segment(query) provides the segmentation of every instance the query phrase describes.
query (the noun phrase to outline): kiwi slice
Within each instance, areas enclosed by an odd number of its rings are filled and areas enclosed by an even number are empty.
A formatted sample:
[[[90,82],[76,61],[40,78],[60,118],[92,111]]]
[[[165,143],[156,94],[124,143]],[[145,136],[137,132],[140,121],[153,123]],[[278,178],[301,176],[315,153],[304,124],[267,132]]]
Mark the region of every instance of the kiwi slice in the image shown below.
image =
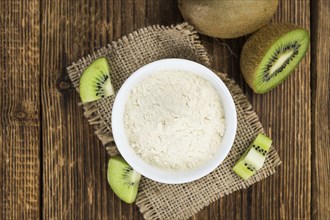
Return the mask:
[[[266,158],[267,153],[269,150],[272,143],[272,140],[270,139],[266,136],[262,134],[258,134],[258,135],[255,140],[251,143],[249,147],[241,157],[238,161],[233,168],[233,171],[243,179],[246,180],[250,177],[258,170],[262,167]]]
[[[299,63],[306,53],[309,45],[309,35],[307,31],[301,28],[289,24],[281,23],[274,23],[276,24],[271,24],[261,29],[252,35],[243,46],[240,62],[241,70],[246,81],[255,92],[261,94],[267,92],[278,85],[287,78],[294,69]]]
[[[107,174],[107,180],[113,191],[120,199],[129,204],[133,203],[137,196],[138,188],[141,177],[141,175],[135,171],[133,169],[122,157],[118,156],[114,156],[109,160]]]
[[[79,90],[81,99],[83,103],[94,101],[104,97],[109,96],[114,94],[114,90],[111,82],[110,75],[110,69],[106,58],[102,57],[97,59],[88,66],[84,71],[80,79]]]

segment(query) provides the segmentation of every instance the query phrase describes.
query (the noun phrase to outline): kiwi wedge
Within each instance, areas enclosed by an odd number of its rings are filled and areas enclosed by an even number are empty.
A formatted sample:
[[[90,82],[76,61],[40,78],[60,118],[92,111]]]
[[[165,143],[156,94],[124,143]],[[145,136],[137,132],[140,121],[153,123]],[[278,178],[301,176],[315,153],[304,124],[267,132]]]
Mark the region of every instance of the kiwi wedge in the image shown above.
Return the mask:
[[[114,156],[109,160],[107,174],[107,180],[113,191],[120,199],[129,204],[133,203],[137,196],[139,183],[142,176],[134,170],[122,157],[118,156]]]
[[[267,153],[269,150],[272,143],[272,140],[266,136],[262,134],[258,134],[256,138],[250,145],[238,161],[233,168],[233,171],[239,176],[243,179],[246,180],[256,173],[256,171],[262,168],[263,165],[266,158]]]
[[[110,69],[106,58],[102,57],[97,59],[93,62],[84,70],[80,80],[79,86],[80,96],[83,103],[94,101],[104,97],[109,96],[114,94],[114,90],[111,82],[110,75]]]
[[[281,83],[288,77],[299,63],[306,53],[309,45],[309,35],[307,31],[299,27],[283,23],[274,23],[262,28],[251,36],[244,45],[241,53],[240,64],[241,70],[246,81],[253,90],[257,93],[262,94],[267,92]]]

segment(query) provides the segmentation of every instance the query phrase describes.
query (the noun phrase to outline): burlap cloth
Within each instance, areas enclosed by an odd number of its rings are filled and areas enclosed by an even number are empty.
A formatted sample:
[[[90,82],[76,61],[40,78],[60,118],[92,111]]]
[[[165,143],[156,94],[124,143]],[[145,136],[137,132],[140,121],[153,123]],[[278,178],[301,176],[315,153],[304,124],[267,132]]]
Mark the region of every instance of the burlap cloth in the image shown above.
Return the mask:
[[[186,219],[194,215],[205,206],[225,195],[248,186],[274,173],[276,167],[281,163],[276,151],[272,147],[263,168],[247,181],[242,180],[232,172],[232,167],[257,134],[264,131],[255,112],[237,84],[231,80],[223,73],[217,73],[227,86],[233,96],[237,108],[238,124],[235,142],[228,156],[217,169],[205,177],[191,183],[171,185],[158,183],[146,178],[142,178],[136,203],[146,219]],[[198,62],[206,66],[210,66],[209,58],[196,33],[188,24],[184,23],[172,27],[154,26],[143,28],[126,36],[111,44],[77,61],[67,68],[71,80],[75,88],[79,89],[79,79],[84,69],[96,58],[103,56],[108,58],[111,71],[111,77],[116,92],[126,79],[135,71],[144,65],[156,60],[167,58],[184,58]],[[110,155],[115,155],[117,151],[111,134],[111,111],[114,97],[108,97],[97,101],[84,105],[85,115],[91,125],[95,126],[96,134],[106,148]]]

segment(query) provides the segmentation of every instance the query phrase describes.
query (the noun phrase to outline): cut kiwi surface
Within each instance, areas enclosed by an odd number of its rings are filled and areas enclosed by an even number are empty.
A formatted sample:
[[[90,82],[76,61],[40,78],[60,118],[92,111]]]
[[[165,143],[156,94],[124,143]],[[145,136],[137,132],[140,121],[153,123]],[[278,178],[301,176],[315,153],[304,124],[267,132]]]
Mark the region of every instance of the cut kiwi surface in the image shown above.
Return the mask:
[[[272,140],[270,139],[266,136],[262,134],[259,134],[256,138],[250,145],[238,161],[233,168],[233,171],[243,179],[246,180],[250,177],[255,174],[256,171],[260,169],[263,165],[266,158],[267,153],[269,150],[272,143]]]
[[[134,170],[122,157],[118,156],[114,156],[109,160],[107,174],[107,180],[113,191],[120,199],[129,204],[133,203],[137,196],[139,183],[142,176]]]
[[[94,101],[104,97],[109,96],[114,94],[114,90],[111,82],[110,75],[110,69],[106,58],[102,57],[103,58],[99,58],[90,64],[84,71],[80,79],[79,88],[80,96],[83,103]]]
[[[307,31],[301,28],[289,24],[281,23],[274,23],[276,24],[271,24],[261,29],[252,35],[243,46],[240,62],[241,70],[246,81],[253,90],[257,93],[266,93],[286,79],[299,63],[306,53],[309,45],[309,35]]]

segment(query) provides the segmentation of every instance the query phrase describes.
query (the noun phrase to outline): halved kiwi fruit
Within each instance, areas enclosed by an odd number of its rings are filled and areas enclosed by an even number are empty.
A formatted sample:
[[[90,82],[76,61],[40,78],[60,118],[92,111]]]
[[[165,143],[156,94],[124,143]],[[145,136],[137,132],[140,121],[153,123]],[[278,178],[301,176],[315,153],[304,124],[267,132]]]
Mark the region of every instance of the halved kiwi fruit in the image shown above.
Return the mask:
[[[80,96],[83,103],[94,101],[104,97],[109,96],[114,94],[114,90],[111,82],[110,75],[110,69],[106,58],[102,57],[97,59],[88,66],[84,71],[80,79],[79,88]]]
[[[289,24],[281,23],[274,23],[276,24],[271,24],[261,29],[252,35],[243,46],[240,62],[241,70],[246,81],[255,92],[261,94],[267,92],[278,85],[287,78],[294,69],[299,63],[306,53],[309,45],[309,35],[307,31],[301,28]]]
[[[141,177],[141,175],[134,170],[122,157],[118,156],[114,156],[109,160],[107,174],[107,180],[113,191],[120,199],[129,204],[133,203],[137,196],[138,188]]]
[[[246,180],[250,177],[255,174],[256,171],[260,169],[263,165],[266,158],[266,155],[269,150],[272,143],[272,140],[266,136],[262,134],[258,134],[258,135],[255,140],[251,143],[249,147],[244,153],[238,161],[233,168],[233,171],[243,179]]]

